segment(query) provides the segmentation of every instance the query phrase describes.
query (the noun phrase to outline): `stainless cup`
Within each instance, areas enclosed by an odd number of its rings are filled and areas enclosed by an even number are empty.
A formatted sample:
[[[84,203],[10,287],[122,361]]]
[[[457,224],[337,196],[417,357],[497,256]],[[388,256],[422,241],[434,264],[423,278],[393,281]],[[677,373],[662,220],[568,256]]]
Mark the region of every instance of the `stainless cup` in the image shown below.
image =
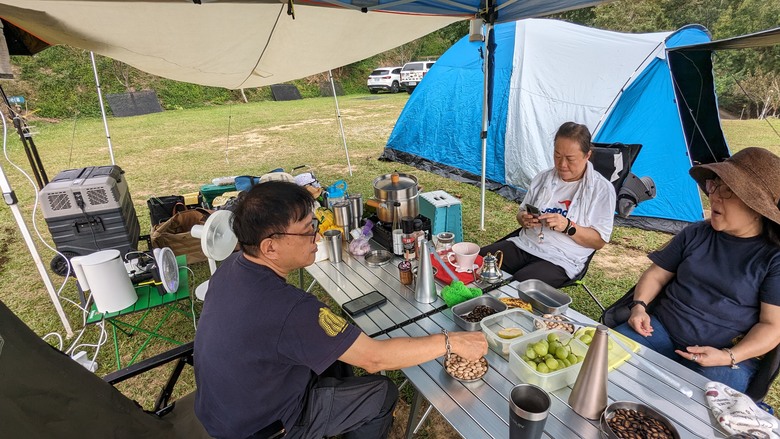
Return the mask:
[[[549,394],[544,390],[537,386],[530,384],[519,384],[512,388],[509,399],[510,413],[509,423],[510,439],[538,439],[542,436],[550,407],[551,401]]]
[[[324,232],[323,239],[325,242],[326,252],[331,263],[338,263],[342,261],[342,234],[341,230],[332,229]]]
[[[360,228],[363,214],[363,203],[361,194],[350,194],[347,199],[350,205],[350,229]]]

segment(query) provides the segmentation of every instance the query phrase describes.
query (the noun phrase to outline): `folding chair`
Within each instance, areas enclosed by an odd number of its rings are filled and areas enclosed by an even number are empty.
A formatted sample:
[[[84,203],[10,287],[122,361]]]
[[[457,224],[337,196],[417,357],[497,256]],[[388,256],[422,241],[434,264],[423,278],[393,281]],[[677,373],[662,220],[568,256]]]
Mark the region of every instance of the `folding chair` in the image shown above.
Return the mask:
[[[119,439],[156,438],[191,439],[210,438],[194,414],[194,391],[170,404],[168,399],[185,364],[192,364],[192,342],[106,376],[104,380],[89,371],[66,355],[44,342],[0,301],[0,409],[0,422],[4,437],[18,437],[41,438],[48,437],[82,439],[86,437],[115,438]],[[163,388],[154,409],[148,413],[112,386],[131,377],[147,372],[175,360],[177,364]],[[252,437],[261,438],[277,438],[285,434],[280,422]]]

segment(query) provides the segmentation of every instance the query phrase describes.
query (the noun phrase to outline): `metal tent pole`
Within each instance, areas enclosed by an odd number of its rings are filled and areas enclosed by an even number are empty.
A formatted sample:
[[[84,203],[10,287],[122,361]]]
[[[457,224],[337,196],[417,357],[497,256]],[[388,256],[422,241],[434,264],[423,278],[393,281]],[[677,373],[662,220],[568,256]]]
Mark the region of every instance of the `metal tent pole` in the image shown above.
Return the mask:
[[[90,55],[97,91],[100,107],[105,130],[111,162],[112,165],[116,165],[114,157],[112,144],[103,101],[101,87],[95,60],[94,53],[90,50]]]
[[[0,163],[0,188],[4,200],[11,210],[15,220],[27,246],[29,251],[33,258],[36,267],[41,277],[64,327],[68,337],[72,337],[74,333],[66,316],[57,295],[32,238],[21,213],[15,193],[12,189],[3,168]],[[3,121],[4,127],[4,139],[5,137],[5,121]]]
[[[480,230],[485,231],[486,190],[486,166],[487,138],[489,123],[489,89],[490,83],[489,79],[490,73],[490,41],[493,26],[492,22],[485,22],[486,28],[484,50],[484,71],[483,92],[482,113],[481,146],[481,185]]]
[[[339,123],[340,131],[344,147],[348,166],[349,175],[352,176],[352,172],[350,160],[342,121],[340,113],[336,91],[331,69],[329,71],[329,78],[334,99],[335,103],[336,111],[337,118]]]

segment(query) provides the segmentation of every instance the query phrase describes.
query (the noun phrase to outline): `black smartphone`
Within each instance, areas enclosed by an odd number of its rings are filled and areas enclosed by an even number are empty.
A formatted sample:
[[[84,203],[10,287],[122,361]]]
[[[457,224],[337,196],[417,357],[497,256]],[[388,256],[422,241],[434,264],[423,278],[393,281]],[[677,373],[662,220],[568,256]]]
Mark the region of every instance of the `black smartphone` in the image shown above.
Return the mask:
[[[525,207],[526,208],[526,212],[534,216],[539,216],[540,214],[540,210],[535,206],[528,204],[526,204]]]
[[[345,311],[351,315],[355,315],[373,307],[381,305],[387,301],[386,297],[377,291],[374,290],[358,298],[349,301],[343,304],[342,307]]]

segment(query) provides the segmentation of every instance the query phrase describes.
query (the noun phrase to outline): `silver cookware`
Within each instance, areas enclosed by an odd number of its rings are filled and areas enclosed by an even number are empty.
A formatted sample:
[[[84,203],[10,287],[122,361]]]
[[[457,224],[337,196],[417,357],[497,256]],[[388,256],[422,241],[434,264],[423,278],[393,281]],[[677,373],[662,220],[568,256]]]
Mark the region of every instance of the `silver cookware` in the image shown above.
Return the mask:
[[[386,174],[378,177],[373,181],[374,193],[374,198],[366,200],[366,204],[375,207],[377,211],[377,215],[380,221],[392,224],[395,210],[394,203],[399,201],[400,205],[398,209],[400,217],[415,217],[419,214],[418,185],[418,181],[416,177],[410,174],[401,173],[397,173]]]

